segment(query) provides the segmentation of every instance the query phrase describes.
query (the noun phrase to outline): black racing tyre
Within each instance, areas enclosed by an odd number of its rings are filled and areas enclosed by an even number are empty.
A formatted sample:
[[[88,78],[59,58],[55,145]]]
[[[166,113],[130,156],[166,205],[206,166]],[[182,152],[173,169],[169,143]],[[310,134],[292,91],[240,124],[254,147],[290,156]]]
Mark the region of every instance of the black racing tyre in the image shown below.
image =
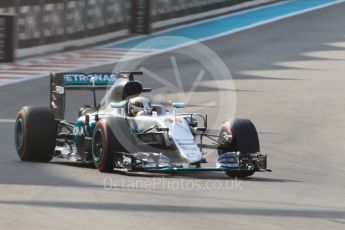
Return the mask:
[[[250,120],[246,119],[233,119],[235,120],[225,122],[222,126],[219,133],[219,148],[218,153],[220,155],[226,152],[236,152],[238,151],[242,153],[249,153],[260,152],[260,148],[258,135],[256,129],[254,125]],[[246,172],[238,172],[234,173],[226,172],[227,175],[231,177],[245,177],[253,175],[255,171],[248,171],[250,172],[244,171]],[[223,142],[226,135],[232,135],[231,141],[227,142]]]
[[[236,152],[238,151],[242,153],[249,153],[260,152],[260,148],[258,135],[256,129],[254,125],[250,120],[246,119],[235,119],[224,123],[221,128],[219,134],[219,145],[220,143],[219,153],[221,154],[225,152]],[[230,142],[223,143],[224,137],[226,135],[231,135],[232,137]]]
[[[93,135],[92,148],[92,155],[96,168],[101,172],[111,172],[115,166],[114,162],[117,156],[118,158],[120,152],[127,152],[122,146],[120,142],[114,133],[114,131],[118,131],[123,134],[124,130],[124,127],[127,127],[127,132],[129,129],[124,118],[118,117],[107,117],[109,118],[100,119],[96,124]],[[115,129],[119,129],[120,126],[122,130],[112,130]]]
[[[55,150],[57,129],[57,124],[52,113],[49,108],[25,106],[18,112],[16,121],[15,126],[15,143],[16,149],[20,159],[23,161],[46,162],[50,161],[52,158]]]

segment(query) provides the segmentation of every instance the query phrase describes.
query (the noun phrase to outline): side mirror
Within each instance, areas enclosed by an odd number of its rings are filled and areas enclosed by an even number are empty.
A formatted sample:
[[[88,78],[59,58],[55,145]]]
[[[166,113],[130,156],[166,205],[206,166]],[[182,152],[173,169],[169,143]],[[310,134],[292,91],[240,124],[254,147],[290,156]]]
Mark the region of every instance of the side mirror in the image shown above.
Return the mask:
[[[185,103],[172,103],[172,108],[175,109],[185,108]]]
[[[126,103],[112,103],[110,104],[112,108],[114,108],[121,109],[126,107]]]
[[[169,128],[162,127],[161,129],[161,127],[157,127],[157,131],[164,132],[168,132],[169,130]]]

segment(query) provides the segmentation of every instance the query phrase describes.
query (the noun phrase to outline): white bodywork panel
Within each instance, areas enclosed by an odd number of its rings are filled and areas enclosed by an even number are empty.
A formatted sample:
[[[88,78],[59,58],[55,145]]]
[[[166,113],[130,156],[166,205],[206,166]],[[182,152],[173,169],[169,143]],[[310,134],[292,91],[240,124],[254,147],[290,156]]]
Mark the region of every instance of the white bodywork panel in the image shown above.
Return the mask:
[[[181,157],[185,163],[193,163],[198,162],[202,160],[202,154],[192,134],[188,124],[186,120],[181,116],[176,116],[176,121],[174,116],[170,114],[163,116],[142,116],[131,118],[136,121],[137,128],[140,130],[144,130],[149,128],[156,123],[160,128],[169,128],[169,136],[174,142],[179,152]]]

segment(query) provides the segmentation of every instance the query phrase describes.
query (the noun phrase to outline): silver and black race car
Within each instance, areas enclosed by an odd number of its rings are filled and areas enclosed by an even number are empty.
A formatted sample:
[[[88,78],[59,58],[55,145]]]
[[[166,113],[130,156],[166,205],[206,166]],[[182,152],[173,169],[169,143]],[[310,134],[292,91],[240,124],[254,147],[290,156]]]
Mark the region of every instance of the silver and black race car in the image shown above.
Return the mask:
[[[66,159],[70,161],[88,163],[93,162],[98,170],[102,172],[107,172],[115,170],[130,171],[164,172],[195,171],[224,171],[229,177],[244,177],[253,175],[256,171],[271,171],[266,167],[267,158],[266,154],[260,153],[259,139],[256,129],[249,119],[233,119],[225,121],[217,134],[207,129],[207,115],[192,113],[178,113],[179,109],[184,107],[184,103],[175,103],[168,109],[158,103],[150,105],[150,111],[144,115],[136,116],[130,113],[128,104],[131,99],[151,90],[143,87],[141,82],[134,79],[134,75],[141,75],[141,72],[120,72],[116,74],[108,73],[69,73],[51,74],[50,79],[50,108],[26,106],[19,110],[15,125],[15,143],[18,154],[21,160],[26,161],[49,162],[53,157]],[[79,111],[79,116],[72,122],[64,120],[66,92],[70,90],[92,90],[94,98],[94,106],[83,106]],[[217,149],[218,157],[214,166],[204,166],[206,162],[204,149]],[[104,98],[98,104],[95,93],[97,89],[108,89]],[[205,144],[205,138],[209,140],[214,144]]]

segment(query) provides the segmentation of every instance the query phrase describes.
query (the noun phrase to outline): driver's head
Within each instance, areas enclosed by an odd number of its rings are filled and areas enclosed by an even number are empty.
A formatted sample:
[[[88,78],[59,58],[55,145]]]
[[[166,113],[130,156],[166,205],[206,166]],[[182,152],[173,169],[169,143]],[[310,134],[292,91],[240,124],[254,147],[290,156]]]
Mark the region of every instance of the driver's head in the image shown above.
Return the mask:
[[[144,97],[133,97],[135,98],[131,98],[128,103],[128,113],[130,116],[147,115],[151,115],[152,113],[152,108],[150,100]]]

